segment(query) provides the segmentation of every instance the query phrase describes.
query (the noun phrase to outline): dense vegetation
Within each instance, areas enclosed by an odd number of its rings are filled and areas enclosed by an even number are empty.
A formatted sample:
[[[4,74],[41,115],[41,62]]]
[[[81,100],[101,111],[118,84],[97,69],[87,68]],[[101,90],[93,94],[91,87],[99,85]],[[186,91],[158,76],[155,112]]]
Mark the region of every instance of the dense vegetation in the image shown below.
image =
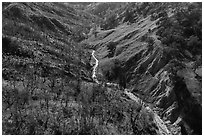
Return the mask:
[[[154,129],[150,128],[156,128],[152,121],[152,116],[143,109],[141,104],[137,104],[121,96],[122,92],[116,89],[109,91],[105,88],[99,86],[95,86],[91,83],[81,82],[79,86],[76,80],[70,80],[70,78],[65,76],[55,76],[53,75],[46,78],[36,76],[32,74],[32,68],[26,76],[27,80],[22,81],[23,86],[20,88],[20,81],[15,80],[15,79],[6,84],[3,88],[3,112],[8,115],[3,114],[3,134],[53,134],[57,135],[64,134],[80,134],[84,135],[89,134],[147,134],[156,134]]]
[[[186,50],[187,50],[193,55],[201,55],[202,53],[202,4],[200,3],[192,3],[187,6],[188,7],[177,9],[176,10],[174,15],[170,17],[168,17],[166,13],[160,20],[160,27],[157,33],[161,38],[162,43],[170,47],[179,49],[181,53]]]

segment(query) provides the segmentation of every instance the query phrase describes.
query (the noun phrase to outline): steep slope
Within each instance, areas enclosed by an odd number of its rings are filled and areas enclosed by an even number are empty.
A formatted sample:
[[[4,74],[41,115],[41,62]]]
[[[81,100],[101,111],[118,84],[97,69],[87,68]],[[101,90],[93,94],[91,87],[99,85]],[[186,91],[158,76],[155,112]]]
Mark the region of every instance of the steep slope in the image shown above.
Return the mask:
[[[97,17],[103,18],[109,14],[117,9],[122,7],[123,6],[127,4],[128,3],[123,2],[125,3],[119,2],[102,2],[98,3],[91,3],[88,5],[86,7],[85,11],[93,14],[99,16]]]
[[[74,100],[79,94],[81,82],[88,83],[93,81],[91,78],[91,67],[89,64],[89,58],[91,55],[88,51],[83,49],[84,44],[78,43],[84,39],[82,33],[88,32],[91,22],[95,20],[92,15],[78,11],[73,8],[67,3],[2,3],[2,85],[2,116],[3,134],[65,134],[65,131],[59,131],[56,127],[58,122],[57,117],[62,117],[67,114],[65,108],[69,104],[68,100]],[[71,134],[70,131],[66,130],[66,134]],[[78,105],[80,103],[74,103]]]
[[[198,70],[201,70],[201,57],[199,60],[200,53],[195,50],[189,50],[188,47],[170,46],[168,42],[160,41],[162,39],[162,35],[158,35],[157,31],[164,26],[165,19],[175,19],[177,15],[181,15],[185,13],[176,8],[181,8],[183,10],[191,8],[192,13],[183,16],[187,18],[196,12],[200,15],[199,6],[199,4],[180,3],[184,9],[174,4],[163,4],[158,11],[162,13],[161,9],[165,9],[165,13],[160,15],[153,19],[152,17],[157,15],[153,15],[148,11],[144,16],[138,16],[138,20],[133,21],[129,24],[123,23],[113,29],[105,30],[101,30],[96,37],[93,36],[86,41],[90,46],[96,50],[96,55],[99,60],[99,65],[98,76],[113,82],[119,83],[121,87],[130,89],[132,93],[133,93],[140,98],[154,109],[166,123],[172,134],[202,134],[202,93],[201,82],[202,76],[198,74]],[[183,41],[188,41],[185,37],[190,38],[184,33],[179,34],[183,37]],[[174,7],[178,12],[173,13],[171,7]],[[155,4],[151,3],[146,5],[148,7]],[[175,41],[180,44],[181,44],[181,41]],[[183,44],[189,45],[184,42]],[[201,15],[200,17],[197,19],[201,19]],[[200,43],[198,47],[200,49]]]
[[[16,135],[20,134],[37,135],[75,135],[116,134],[129,135],[181,134],[202,134],[202,99],[201,95],[202,69],[201,63],[202,23],[201,18],[202,4],[198,3],[79,3],[3,3],[2,13],[3,17],[2,24],[2,100],[2,133]],[[101,23],[101,30],[86,36],[92,26]]]
[[[70,64],[77,65],[77,57],[80,50],[80,45],[76,43],[84,39],[82,32],[88,31],[89,25],[92,20],[91,14],[88,18],[81,17],[85,14],[80,14],[72,8],[62,3],[3,3],[3,23],[2,27],[3,31],[3,57],[3,61],[8,61],[8,57],[12,57],[23,61],[27,56],[31,64],[35,60],[45,65],[46,63],[50,67],[54,66],[56,69],[60,68],[63,72],[65,66],[69,67]],[[72,72],[69,70],[66,71],[72,74],[69,75],[76,75],[76,72]],[[85,67],[86,65],[84,60],[82,65]],[[85,68],[86,73],[84,74],[89,74]],[[4,77],[4,70],[3,75]]]

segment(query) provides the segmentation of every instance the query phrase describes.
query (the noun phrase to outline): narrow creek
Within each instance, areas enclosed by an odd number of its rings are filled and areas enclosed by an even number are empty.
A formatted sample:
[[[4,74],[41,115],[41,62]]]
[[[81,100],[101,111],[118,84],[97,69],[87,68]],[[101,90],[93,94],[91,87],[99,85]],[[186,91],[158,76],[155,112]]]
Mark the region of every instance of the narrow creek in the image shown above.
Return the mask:
[[[146,107],[144,106],[147,111],[153,113],[154,119],[154,121],[157,125],[159,129],[159,133],[163,135],[170,135],[171,133],[168,129],[164,122],[163,121],[158,114],[153,111],[147,104]],[[100,83],[97,78],[97,68],[99,64],[99,62],[97,58],[96,59],[94,52],[95,54],[95,50],[93,50],[92,53],[92,57],[93,57],[95,61],[95,65],[94,65],[92,74],[92,78],[97,84],[101,84]],[[124,92],[128,97],[138,103],[141,102],[145,103],[141,100],[141,99],[137,97],[127,89],[125,89]],[[112,84],[113,86],[117,85],[113,83],[108,83],[109,85]]]
[[[92,53],[92,57],[94,58],[95,62],[95,64],[93,68],[92,78],[98,85],[99,83],[99,81],[97,79],[96,73],[98,65],[98,61],[99,62],[97,58],[96,60],[95,54],[94,56],[95,50],[93,50]]]

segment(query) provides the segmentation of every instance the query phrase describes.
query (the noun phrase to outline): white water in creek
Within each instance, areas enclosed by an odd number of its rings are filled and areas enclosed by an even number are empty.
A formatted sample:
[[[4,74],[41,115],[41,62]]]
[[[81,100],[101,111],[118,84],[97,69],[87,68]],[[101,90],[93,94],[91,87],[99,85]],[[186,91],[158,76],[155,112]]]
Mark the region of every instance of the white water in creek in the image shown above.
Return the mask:
[[[157,125],[159,129],[159,133],[163,135],[168,135],[172,133],[168,130],[168,129],[163,121],[151,108],[147,106],[147,107],[144,108],[155,115],[153,115],[154,117],[154,121]],[[98,84],[100,84],[98,80],[97,79],[96,72],[97,74],[97,69],[99,62],[97,58],[96,58],[94,54],[95,52],[95,50],[93,50],[92,53],[92,57],[94,58],[95,62],[95,64],[93,68],[92,79]],[[125,89],[124,92],[128,97],[138,103],[142,101],[144,103],[142,100],[137,97],[132,93],[127,90],[129,89]],[[108,83],[109,85],[112,84],[113,86],[117,85],[113,83]]]
[[[95,61],[95,66],[94,64],[93,71],[92,78],[98,85],[99,83],[98,79],[97,81],[96,73],[98,65],[98,61],[99,62],[96,58],[94,54],[95,52],[95,50],[93,50],[92,53],[92,57],[93,57]]]

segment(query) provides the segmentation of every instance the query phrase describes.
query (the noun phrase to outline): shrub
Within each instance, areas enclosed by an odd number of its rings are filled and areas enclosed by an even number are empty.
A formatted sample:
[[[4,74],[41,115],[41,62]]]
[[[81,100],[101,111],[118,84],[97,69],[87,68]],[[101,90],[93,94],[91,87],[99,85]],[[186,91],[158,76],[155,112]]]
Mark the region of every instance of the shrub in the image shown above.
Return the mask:
[[[194,54],[197,54],[202,52],[198,49],[202,49],[202,43],[197,36],[191,36],[188,41],[187,43],[187,47],[188,49],[193,51]]]
[[[146,40],[148,36],[148,34],[146,34],[141,37],[141,41],[146,41]]]
[[[117,43],[113,42],[109,42],[111,43],[108,43],[107,47],[108,47],[109,52],[108,56],[109,58],[114,56],[115,51],[116,49]]]
[[[200,54],[201,54],[201,44],[202,39],[201,24],[201,3],[189,3],[186,8],[182,7],[178,8],[173,16],[174,17],[169,17],[164,14],[164,16],[162,11],[161,13],[162,17],[160,20],[160,27],[157,33],[162,39],[162,43],[168,46],[175,47],[181,51],[179,52],[182,52],[186,49],[190,51],[193,55]]]
[[[147,37],[146,42],[147,40],[147,42],[150,47],[153,46],[154,42],[154,38],[152,37]]]
[[[26,57],[30,58],[34,56],[33,55],[32,52],[25,51],[21,46],[20,47],[16,41],[15,42],[11,40],[11,39],[7,37],[3,37],[2,40],[2,49],[4,54],[10,55],[14,55],[22,57]]]

